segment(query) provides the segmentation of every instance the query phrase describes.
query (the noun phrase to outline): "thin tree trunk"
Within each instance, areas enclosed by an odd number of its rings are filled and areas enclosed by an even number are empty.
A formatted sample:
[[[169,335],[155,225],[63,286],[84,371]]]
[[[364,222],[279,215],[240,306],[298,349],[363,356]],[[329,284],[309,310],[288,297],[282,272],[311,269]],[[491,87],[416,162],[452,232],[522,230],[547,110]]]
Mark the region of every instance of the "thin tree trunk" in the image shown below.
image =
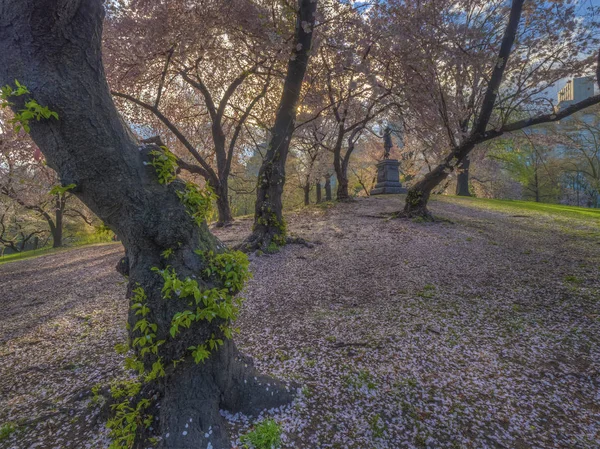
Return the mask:
[[[326,176],[324,188],[325,190],[325,197],[326,201],[332,201],[332,197],[331,180],[331,176],[332,175],[328,174]]]
[[[470,159],[467,155],[458,167],[457,182],[456,191],[456,195],[461,196],[471,196],[469,185],[469,177]]]
[[[45,156],[49,166],[58,172],[62,185],[76,184],[71,192],[77,196],[120,237],[128,256],[119,264],[121,271],[129,275],[128,296],[139,286],[146,293],[147,321],[156,324],[156,339],[165,341],[157,350],[157,355],[137,353],[147,370],[160,358],[165,366],[165,376],[144,384],[140,396],[151,401],[152,426],[146,429],[140,424],[134,447],[144,448],[150,445],[143,437],[159,437],[158,448],[208,447],[227,449],[231,447],[224,418],[219,413],[220,409],[256,414],[262,409],[280,405],[290,399],[290,394],[277,381],[257,375],[250,361],[239,354],[233,341],[224,338],[221,325],[228,324],[221,319],[196,321],[173,339],[169,332],[174,315],[183,312],[187,302],[163,298],[163,277],[152,269],[165,270],[169,265],[180,279],[196,279],[200,289],[223,288],[223,281],[203,274],[207,266],[206,255],[209,251],[222,252],[225,248],[210,233],[205,223],[197,224],[178,196],[186,187],[179,179],[168,185],[159,184],[154,168],[149,163],[148,150],[138,146],[116,110],[109,92],[102,64],[101,41],[104,12],[102,0],[0,0],[0,85],[12,84],[16,78],[30,89],[32,95],[16,98],[15,109],[31,98],[57,112],[60,118],[30,122],[31,136]],[[212,334],[224,340],[222,347],[212,350],[206,362],[197,364],[190,357],[189,347],[204,343]],[[128,316],[130,342],[141,336],[134,328],[140,317],[131,309]],[[162,255],[167,250],[173,251],[167,262]],[[264,386],[267,381],[270,385],[268,392]],[[175,368],[173,361],[182,360]]]
[[[64,207],[62,203],[61,195],[57,195],[56,201],[56,205],[54,227],[52,230],[53,248],[57,248],[62,247],[63,243],[63,215]]]
[[[255,207],[255,218],[253,232],[242,244],[240,248],[246,251],[250,251],[259,249],[266,251],[272,243],[280,246],[285,244],[287,235],[285,222],[283,216],[282,197],[285,180],[285,168],[291,137],[295,126],[297,103],[299,99],[302,84],[308,63],[312,40],[317,6],[317,0],[298,0],[298,12],[295,31],[295,39],[293,53],[289,60],[282,95],[277,112],[274,125],[271,131],[271,140],[259,172],[257,184],[257,199]]]
[[[317,181],[316,184],[316,204],[317,204],[321,203],[322,199],[322,186],[320,181]]]
[[[305,206],[309,206],[310,204],[310,185],[308,182],[303,186],[304,198],[304,204]]]
[[[339,151],[334,151],[334,168],[336,173],[337,183],[337,188],[336,199],[339,201],[345,201],[349,199],[348,187],[347,166],[345,171],[344,168],[344,164]]]

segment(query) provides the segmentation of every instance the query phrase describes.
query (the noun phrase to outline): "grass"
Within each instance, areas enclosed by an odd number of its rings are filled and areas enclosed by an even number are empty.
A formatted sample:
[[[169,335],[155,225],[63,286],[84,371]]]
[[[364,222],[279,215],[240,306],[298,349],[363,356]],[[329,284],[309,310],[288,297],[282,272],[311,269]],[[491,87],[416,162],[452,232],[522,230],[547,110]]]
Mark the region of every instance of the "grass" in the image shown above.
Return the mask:
[[[17,429],[17,425],[11,422],[8,422],[3,424],[0,428],[0,442],[5,440],[9,438]]]
[[[245,449],[278,449],[281,444],[281,428],[279,424],[272,419],[267,419],[256,425],[253,430],[241,437],[240,439]]]
[[[595,209],[563,205],[559,204],[539,203],[531,201],[487,199],[480,198],[437,195],[439,196],[432,196],[433,200],[450,202],[456,204],[466,205],[482,209],[493,210],[510,213],[520,213],[529,212],[545,214],[549,215],[555,218],[569,219],[573,218],[600,223],[600,209]]]
[[[36,250],[26,251],[19,253],[12,254],[4,256],[0,256],[0,265],[7,263],[24,260],[27,259],[31,259],[47,255],[55,254],[61,252],[70,250],[76,247],[98,245],[112,243],[121,243],[119,242],[92,242],[79,242],[73,246],[68,246],[57,248],[44,248]]]

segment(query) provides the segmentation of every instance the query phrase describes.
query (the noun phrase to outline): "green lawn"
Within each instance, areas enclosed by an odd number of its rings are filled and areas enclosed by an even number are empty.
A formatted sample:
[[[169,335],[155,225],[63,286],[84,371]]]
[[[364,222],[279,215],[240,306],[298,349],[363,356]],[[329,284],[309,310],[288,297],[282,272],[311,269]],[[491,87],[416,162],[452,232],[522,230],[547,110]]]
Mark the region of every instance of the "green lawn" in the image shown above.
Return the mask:
[[[436,195],[432,196],[432,200],[449,202],[456,204],[488,210],[496,210],[502,212],[514,214],[535,213],[545,214],[557,218],[567,219],[572,218],[600,223],[600,209],[595,209],[544,203],[538,203],[530,201],[504,200],[465,197]]]
[[[98,245],[115,244],[119,244],[122,242],[107,242],[99,243],[95,242],[93,243],[88,243],[78,244],[74,246],[67,246],[59,248],[44,248],[36,250],[26,251],[21,253],[17,253],[4,256],[0,256],[0,265],[11,262],[34,258],[42,256],[70,250],[76,247]]]

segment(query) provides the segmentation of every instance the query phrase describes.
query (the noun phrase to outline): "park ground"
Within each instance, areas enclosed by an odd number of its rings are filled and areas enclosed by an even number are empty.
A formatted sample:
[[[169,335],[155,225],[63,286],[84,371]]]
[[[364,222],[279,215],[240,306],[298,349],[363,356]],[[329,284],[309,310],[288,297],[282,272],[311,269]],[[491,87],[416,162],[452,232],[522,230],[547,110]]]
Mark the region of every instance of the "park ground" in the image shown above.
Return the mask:
[[[260,371],[301,385],[297,399],[290,406],[267,413],[283,427],[283,448],[395,449],[400,448],[598,448],[600,432],[600,212],[530,203],[439,197],[430,206],[438,221],[430,223],[389,218],[401,208],[402,197],[386,196],[308,208],[288,215],[290,231],[315,243],[313,248],[291,245],[272,255],[251,256],[254,276],[244,292],[245,301],[237,343],[243,351],[253,356]],[[107,443],[104,417],[89,390],[126,376],[114,345],[126,341],[125,282],[113,269],[123,252],[119,243],[80,248],[0,265],[0,448],[103,448]],[[250,220],[238,220],[233,227],[214,231],[227,244],[237,243],[249,232]],[[262,417],[229,416],[234,440]]]

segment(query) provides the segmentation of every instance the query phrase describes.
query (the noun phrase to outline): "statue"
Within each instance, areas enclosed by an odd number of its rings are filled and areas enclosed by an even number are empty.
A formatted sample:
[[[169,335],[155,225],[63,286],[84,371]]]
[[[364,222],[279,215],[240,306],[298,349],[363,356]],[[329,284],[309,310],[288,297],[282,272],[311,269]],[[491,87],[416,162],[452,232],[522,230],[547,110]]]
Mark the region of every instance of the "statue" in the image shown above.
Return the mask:
[[[370,193],[371,195],[407,193],[407,189],[403,188],[399,180],[399,169],[400,163],[394,159],[390,159],[390,152],[393,147],[392,136],[392,127],[388,125],[385,129],[383,137],[384,141],[384,157],[377,165],[377,183]]]
[[[384,159],[387,159],[386,160],[390,158],[390,152],[393,146],[391,135],[392,131],[391,127],[389,125],[385,128],[383,137],[384,139]]]

